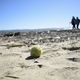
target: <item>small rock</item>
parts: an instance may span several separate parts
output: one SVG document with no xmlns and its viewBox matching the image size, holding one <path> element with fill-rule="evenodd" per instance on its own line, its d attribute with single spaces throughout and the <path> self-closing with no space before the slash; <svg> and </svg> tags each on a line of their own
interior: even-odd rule
<svg viewBox="0 0 80 80">
<path fill-rule="evenodd" d="M 41 68 L 42 68 L 43 65 L 42 64 L 38 64 L 38 67 Z"/>
<path fill-rule="evenodd" d="M 37 60 L 33 62 L 35 63 L 40 63 L 37 61 Z"/>
<path fill-rule="evenodd" d="M 3 54 L 1 53 L 0 53 L 1 56 Z"/>
</svg>

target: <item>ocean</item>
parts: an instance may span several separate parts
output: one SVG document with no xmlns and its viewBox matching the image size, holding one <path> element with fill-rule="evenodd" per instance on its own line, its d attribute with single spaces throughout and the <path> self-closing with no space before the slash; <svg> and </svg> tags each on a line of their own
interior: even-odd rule
<svg viewBox="0 0 80 80">
<path fill-rule="evenodd" d="M 21 29 L 9 30 L 0 30 L 0 32 L 40 32 L 52 30 L 50 31 L 57 31 L 64 30 L 66 29 L 58 28 L 53 29 L 55 28 L 46 28 L 44 29 Z"/>
</svg>

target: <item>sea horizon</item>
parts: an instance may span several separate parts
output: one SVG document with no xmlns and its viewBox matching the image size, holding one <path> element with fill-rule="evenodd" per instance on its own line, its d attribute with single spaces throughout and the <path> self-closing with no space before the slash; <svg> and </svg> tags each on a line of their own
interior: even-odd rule
<svg viewBox="0 0 80 80">
<path fill-rule="evenodd" d="M 32 32 L 30 31 L 36 32 L 34 31 L 39 32 L 52 30 L 54 31 L 65 30 L 70 30 L 70 29 L 58 28 L 42 28 L 38 29 L 12 29 L 0 30 L 0 32 Z"/>
</svg>

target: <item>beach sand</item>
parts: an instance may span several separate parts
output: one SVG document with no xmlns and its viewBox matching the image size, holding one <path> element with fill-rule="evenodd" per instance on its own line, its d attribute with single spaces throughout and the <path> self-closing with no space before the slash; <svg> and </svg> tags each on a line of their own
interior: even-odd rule
<svg viewBox="0 0 80 80">
<path fill-rule="evenodd" d="M 0 80 L 80 80 L 80 30 L 62 30 L 60 31 L 52 31 L 34 32 L 22 32 L 18 35 L 14 36 L 7 36 L 7 34 L 4 38 L 4 35 L 7 33 L 1 34 L 0 39 Z M 34 45 L 40 45 L 43 50 L 43 53 L 40 58 L 35 59 L 31 59 L 27 58 L 30 56 L 30 48 Z"/>
</svg>

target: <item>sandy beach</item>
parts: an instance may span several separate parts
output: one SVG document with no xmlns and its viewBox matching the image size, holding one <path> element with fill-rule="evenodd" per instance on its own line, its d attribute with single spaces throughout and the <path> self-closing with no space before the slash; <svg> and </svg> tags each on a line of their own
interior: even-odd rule
<svg viewBox="0 0 80 80">
<path fill-rule="evenodd" d="M 0 80 L 80 80 L 80 30 L 59 30 L 61 31 L 49 30 L 51 31 L 34 32 L 0 32 Z M 43 50 L 43 53 L 40 58 L 34 59 L 28 59 L 28 58 L 30 55 L 30 48 L 34 45 L 40 45 Z"/>
</svg>

